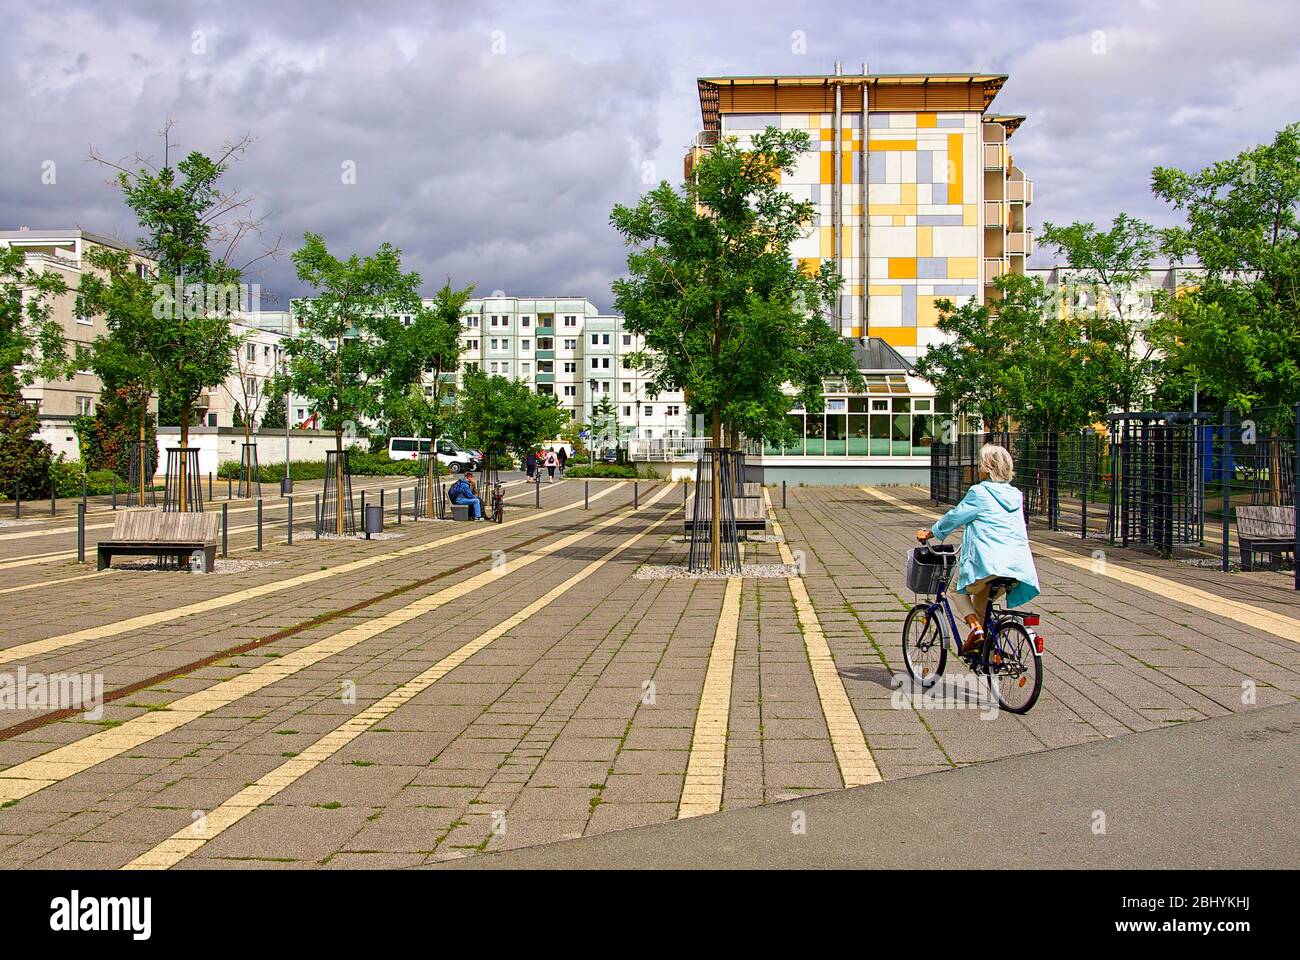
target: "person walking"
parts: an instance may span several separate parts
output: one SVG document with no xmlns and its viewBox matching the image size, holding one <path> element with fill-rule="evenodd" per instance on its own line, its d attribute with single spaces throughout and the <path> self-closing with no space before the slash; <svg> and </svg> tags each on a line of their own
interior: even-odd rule
<svg viewBox="0 0 1300 960">
<path fill-rule="evenodd" d="M 548 450 L 546 454 L 545 463 L 549 478 L 548 482 L 553 483 L 555 479 L 555 475 L 559 460 L 554 450 Z"/>
<path fill-rule="evenodd" d="M 1010 453 L 1001 446 L 986 443 L 978 452 L 979 482 L 972 485 L 961 501 L 938 520 L 931 528 L 916 531 L 916 539 L 923 544 L 932 538 L 941 541 L 959 527 L 965 527 L 958 562 L 958 579 L 949 595 L 954 611 L 964 619 L 970 631 L 960 651 L 965 654 L 977 651 L 984 638 L 983 624 L 991 599 L 989 582 L 997 577 L 1016 581 L 1007 594 L 1007 607 L 1022 606 L 1039 594 L 1040 588 L 1022 511 L 1022 495 L 1011 483 L 1014 467 Z"/>
<path fill-rule="evenodd" d="M 557 460 L 561 477 L 563 477 L 567 463 L 568 457 L 566 448 L 562 446 L 557 453 Z"/>
<path fill-rule="evenodd" d="M 527 454 L 525 459 L 526 473 L 528 480 L 534 479 L 537 470 L 538 460 L 536 451 L 530 449 Z"/>
</svg>

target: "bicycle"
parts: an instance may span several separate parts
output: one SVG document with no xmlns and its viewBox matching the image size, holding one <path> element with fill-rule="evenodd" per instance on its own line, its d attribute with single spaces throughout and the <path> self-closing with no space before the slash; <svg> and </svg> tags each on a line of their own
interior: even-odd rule
<svg viewBox="0 0 1300 960">
<path fill-rule="evenodd" d="M 500 480 L 494 457 L 490 452 L 484 468 L 483 477 L 484 486 L 487 488 L 488 494 L 483 503 L 486 519 L 498 523 L 503 522 L 505 501 L 503 489 L 503 484 Z"/>
<path fill-rule="evenodd" d="M 990 582 L 990 599 L 984 621 L 985 639 L 978 650 L 968 654 L 961 653 L 961 631 L 947 597 L 947 586 L 956 558 L 956 547 L 941 544 L 914 548 L 908 559 L 907 584 L 917 594 L 933 594 L 932 600 L 915 604 L 904 621 L 902 641 L 904 663 L 911 680 L 925 690 L 933 686 L 944 673 L 950 643 L 958 657 L 978 676 L 984 676 L 1000 708 L 1023 715 L 1033 707 L 1040 695 L 1043 679 L 1043 640 L 1032 628 L 1040 624 L 1039 614 L 996 607 L 991 599 L 1017 582 L 1012 578 L 998 578 Z"/>
</svg>

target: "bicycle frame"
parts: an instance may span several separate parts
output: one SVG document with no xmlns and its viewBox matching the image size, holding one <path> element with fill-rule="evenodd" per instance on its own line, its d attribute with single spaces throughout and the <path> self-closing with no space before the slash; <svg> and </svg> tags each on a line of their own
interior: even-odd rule
<svg viewBox="0 0 1300 960">
<path fill-rule="evenodd" d="M 961 632 L 947 596 L 947 588 L 950 572 L 940 579 L 935 592 L 934 601 L 927 606 L 927 614 L 932 615 L 937 608 L 941 607 L 946 615 L 950 630 L 944 642 L 951 642 L 954 653 L 961 657 L 961 644 L 958 640 Z M 1004 612 L 995 609 L 992 597 L 990 597 L 983 621 L 983 628 L 987 636 L 993 640 L 994 646 L 999 652 L 1006 653 L 998 644 Z M 1026 625 L 1025 628 L 1037 650 L 1037 634 Z"/>
</svg>

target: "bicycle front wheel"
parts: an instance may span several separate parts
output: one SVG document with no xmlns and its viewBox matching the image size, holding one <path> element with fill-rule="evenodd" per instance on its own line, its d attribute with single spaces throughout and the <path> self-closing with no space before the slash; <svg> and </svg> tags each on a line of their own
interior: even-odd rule
<svg viewBox="0 0 1300 960">
<path fill-rule="evenodd" d="M 981 655 L 981 667 L 985 670 L 990 689 L 1001 708 L 1013 713 L 1024 714 L 1032 708 L 1040 695 L 1043 678 L 1042 655 L 1037 653 L 1034 641 L 1024 626 L 1014 622 L 1007 622 L 1000 625 L 984 643 Z"/>
<path fill-rule="evenodd" d="M 908 614 L 904 624 L 902 642 L 904 663 L 911 680 L 923 688 L 931 688 L 942 674 L 946 664 L 947 650 L 939 611 L 926 604 L 917 604 Z"/>
</svg>

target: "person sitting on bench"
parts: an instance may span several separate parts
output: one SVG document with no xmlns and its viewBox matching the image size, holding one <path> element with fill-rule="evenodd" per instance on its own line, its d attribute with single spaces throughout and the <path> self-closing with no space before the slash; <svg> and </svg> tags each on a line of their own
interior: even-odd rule
<svg viewBox="0 0 1300 960">
<path fill-rule="evenodd" d="M 481 502 L 475 494 L 463 474 L 448 490 L 448 498 L 454 504 L 469 504 L 471 519 L 476 520 L 482 519 L 482 509 Z"/>
</svg>

